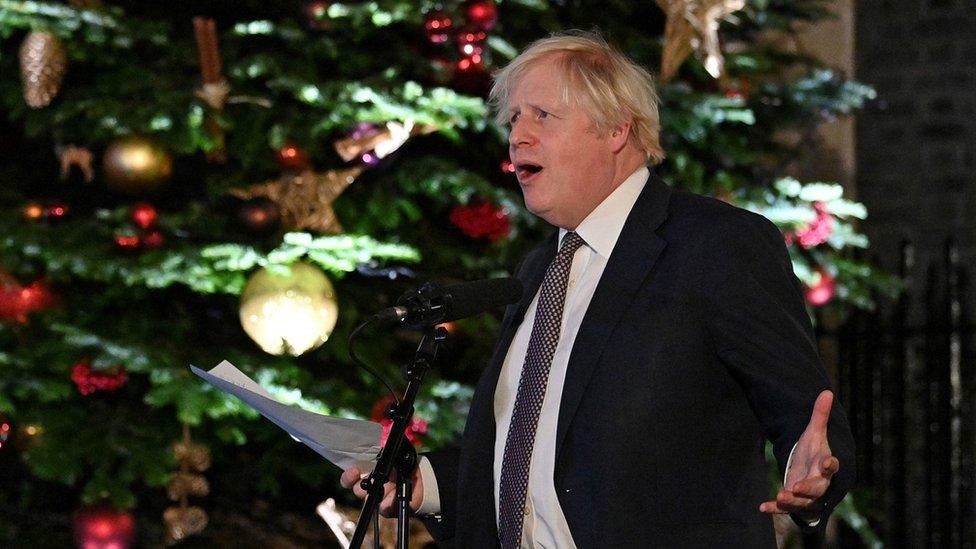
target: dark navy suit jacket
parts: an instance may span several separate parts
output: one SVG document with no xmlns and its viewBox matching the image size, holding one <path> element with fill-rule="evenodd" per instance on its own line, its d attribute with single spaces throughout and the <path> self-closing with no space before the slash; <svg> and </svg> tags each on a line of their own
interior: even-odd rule
<svg viewBox="0 0 976 549">
<path fill-rule="evenodd" d="M 819 359 L 811 323 L 780 231 L 764 217 L 706 197 L 673 191 L 653 173 L 630 213 L 593 296 L 573 346 L 559 412 L 554 486 L 577 547 L 775 547 L 772 519 L 757 509 L 771 494 L 764 454 L 765 440 L 771 440 L 780 469 L 809 421 L 816 396 L 830 385 Z M 494 391 L 508 347 L 557 250 L 556 234 L 525 257 L 516 274 L 526 288 L 521 302 L 507 308 L 496 349 L 476 389 L 460 448 L 428 454 L 438 482 L 443 519 L 426 523 L 443 546 L 490 548 L 498 547 L 493 486 L 495 423 L 493 409 Z M 838 402 L 834 404 L 828 428 L 830 446 L 841 465 L 830 486 L 820 527 L 853 482 L 854 446 L 848 422 Z"/>
</svg>

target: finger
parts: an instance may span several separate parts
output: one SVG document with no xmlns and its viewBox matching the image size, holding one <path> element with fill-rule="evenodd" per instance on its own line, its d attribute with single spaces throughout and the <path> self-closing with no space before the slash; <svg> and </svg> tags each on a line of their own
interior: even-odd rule
<svg viewBox="0 0 976 549">
<path fill-rule="evenodd" d="M 395 500 L 396 492 L 394 485 L 390 483 L 385 486 L 383 499 L 381 500 L 380 507 L 380 514 L 385 517 L 390 518 L 396 516 Z"/>
<path fill-rule="evenodd" d="M 833 393 L 829 390 L 824 390 L 818 396 L 815 402 L 809 423 L 807 429 L 826 432 L 828 422 L 833 400 Z"/>
<path fill-rule="evenodd" d="M 791 489 L 792 493 L 798 496 L 812 499 L 816 499 L 823 496 L 830 484 L 830 480 L 820 477 L 809 477 L 795 483 Z"/>
<path fill-rule="evenodd" d="M 814 499 L 800 496 L 793 492 L 781 489 L 777 495 L 776 502 L 780 508 L 784 508 L 791 509 L 791 512 L 809 507 L 813 503 Z"/>
<path fill-rule="evenodd" d="M 771 514 L 784 514 L 790 512 L 780 508 L 775 500 L 771 500 L 762 503 L 759 507 L 760 512 Z"/>
<path fill-rule="evenodd" d="M 810 507 L 814 500 L 809 498 L 800 497 L 785 490 L 781 490 L 777 495 L 775 500 L 765 502 L 761 504 L 759 509 L 761 512 L 779 514 L 796 512 Z"/>
<path fill-rule="evenodd" d="M 354 485 L 358 484 L 361 478 L 361 471 L 356 467 L 351 467 L 343 472 L 340 478 L 340 482 L 343 488 L 347 489 L 351 489 Z"/>
<path fill-rule="evenodd" d="M 821 475 L 824 478 L 829 479 L 839 471 L 839 460 L 833 456 L 827 456 L 822 460 L 820 465 Z"/>
</svg>

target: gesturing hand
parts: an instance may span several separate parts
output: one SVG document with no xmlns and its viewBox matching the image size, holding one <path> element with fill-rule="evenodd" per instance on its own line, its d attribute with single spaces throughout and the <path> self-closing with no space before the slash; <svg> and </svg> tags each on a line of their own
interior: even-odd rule
<svg viewBox="0 0 976 549">
<path fill-rule="evenodd" d="M 829 486 L 833 475 L 838 471 L 840 465 L 838 459 L 832 455 L 827 438 L 827 426 L 834 394 L 828 390 L 821 392 L 816 400 L 810 421 L 796 445 L 783 488 L 777 494 L 776 499 L 762 503 L 759 508 L 764 513 L 794 513 L 807 514 L 819 512 L 822 497 Z"/>
</svg>

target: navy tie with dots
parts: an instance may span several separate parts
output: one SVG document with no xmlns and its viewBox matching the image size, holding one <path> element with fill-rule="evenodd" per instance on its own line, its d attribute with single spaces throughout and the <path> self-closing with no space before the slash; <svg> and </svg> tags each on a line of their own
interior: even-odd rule
<svg viewBox="0 0 976 549">
<path fill-rule="evenodd" d="M 525 510 L 531 458 L 537 426 L 546 391 L 551 365 L 559 338 L 569 274 L 574 254 L 584 242 L 575 232 L 568 232 L 564 237 L 559 251 L 547 270 L 541 289 L 525 360 L 520 377 L 513 413 L 506 440 L 501 470 L 499 504 L 500 540 L 503 549 L 513 549 L 520 546 Z"/>
</svg>

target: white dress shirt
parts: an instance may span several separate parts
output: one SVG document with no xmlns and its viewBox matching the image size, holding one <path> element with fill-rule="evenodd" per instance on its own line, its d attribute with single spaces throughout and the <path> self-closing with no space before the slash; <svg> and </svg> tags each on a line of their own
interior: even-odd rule
<svg viewBox="0 0 976 549">
<path fill-rule="evenodd" d="M 574 542 L 558 501 L 553 481 L 555 464 L 557 423 L 562 392 L 572 348 L 584 316 L 628 215 L 648 179 L 649 171 L 642 166 L 622 183 L 581 222 L 575 231 L 586 243 L 575 252 L 570 271 L 559 339 L 551 365 L 546 394 L 538 422 L 531 461 L 522 542 L 523 547 L 548 548 L 574 548 Z M 519 382 L 534 322 L 538 299 L 538 291 L 529 306 L 508 350 L 495 391 L 494 408 L 496 423 L 494 471 L 494 492 L 497 518 L 501 472 L 505 445 L 512 416 Z M 567 231 L 559 229 L 560 243 Z"/>
</svg>

